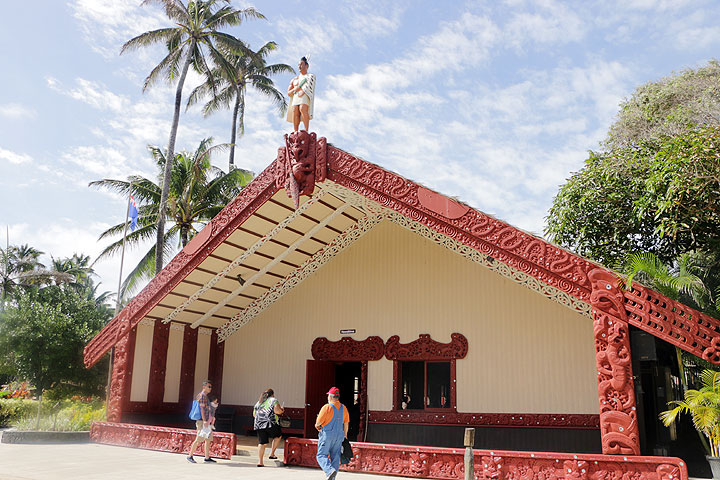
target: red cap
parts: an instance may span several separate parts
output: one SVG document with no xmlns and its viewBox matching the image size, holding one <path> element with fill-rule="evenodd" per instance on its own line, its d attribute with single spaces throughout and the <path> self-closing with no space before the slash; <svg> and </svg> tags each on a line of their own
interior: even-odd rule
<svg viewBox="0 0 720 480">
<path fill-rule="evenodd" d="M 339 389 L 336 387 L 331 387 L 329 391 L 326 393 L 329 395 L 339 395 L 340 393 Z"/>
</svg>

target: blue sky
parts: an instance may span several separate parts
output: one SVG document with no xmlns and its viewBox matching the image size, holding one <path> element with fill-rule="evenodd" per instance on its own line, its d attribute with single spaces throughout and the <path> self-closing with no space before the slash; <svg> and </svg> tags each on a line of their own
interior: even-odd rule
<svg viewBox="0 0 720 480">
<path fill-rule="evenodd" d="M 296 65 L 300 55 L 307 55 L 318 80 L 312 129 L 335 145 L 534 233 L 541 233 L 552 198 L 569 174 L 580 169 L 589 149 L 597 149 L 623 100 L 639 85 L 683 69 L 699 67 L 718 55 L 720 44 L 720 3 L 714 0 L 625 0 L 589 1 L 517 0 L 432 2 L 426 1 L 356 1 L 265 1 L 256 5 L 269 21 L 253 21 L 230 31 L 256 47 L 272 39 L 281 45 L 270 61 Z M 0 220 L 2 245 L 8 225 L 11 244 L 29 244 L 57 257 L 81 253 L 95 257 L 107 243 L 96 241 L 101 232 L 125 216 L 125 199 L 86 186 L 92 180 L 140 174 L 155 178 L 147 144 L 166 146 L 172 114 L 173 87 L 159 85 L 143 95 L 142 80 L 164 55 L 160 48 L 118 55 L 123 42 L 142 32 L 168 25 L 160 9 L 132 0 L 42 0 L 34 2 L 4 2 L 0 43 Z M 240 139 L 235 163 L 258 173 L 273 160 L 288 126 L 266 99 L 248 92 L 245 136 Z M 182 114 L 176 148 L 194 150 L 201 139 L 212 135 L 217 143 L 229 141 L 230 112 L 222 112 L 205 120 L 196 107 Z M 116 289 L 119 257 L 95 265 L 104 289 Z M 284 92 L 291 75 L 276 76 L 277 87 Z M 226 170 L 228 158 L 220 153 L 212 161 Z M 145 250 L 129 251 L 128 263 L 133 264 Z M 185 98 L 199 77 L 189 77 Z M 234 0 L 235 7 L 252 5 Z"/>
</svg>

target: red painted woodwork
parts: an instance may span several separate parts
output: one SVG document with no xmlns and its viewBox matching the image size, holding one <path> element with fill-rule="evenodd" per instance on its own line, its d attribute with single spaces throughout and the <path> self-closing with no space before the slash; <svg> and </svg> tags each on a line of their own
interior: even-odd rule
<svg viewBox="0 0 720 480">
<path fill-rule="evenodd" d="M 313 341 L 311 349 L 312 356 L 316 360 L 345 361 L 370 361 L 379 360 L 383 357 L 385 346 L 383 340 L 377 336 L 373 336 L 361 341 L 355 340 L 350 337 L 343 337 L 338 341 L 333 342 L 324 337 L 317 338 Z"/>
<path fill-rule="evenodd" d="M 326 156 L 327 162 L 315 162 L 315 182 L 322 181 L 324 168 L 327 178 L 472 248 L 492 259 L 506 264 L 583 301 L 588 301 L 591 289 L 588 272 L 600 266 L 471 208 L 459 218 L 446 217 L 423 205 L 419 198 L 419 185 L 327 144 L 321 137 L 317 142 L 321 157 Z M 253 180 L 202 232 L 208 231 L 209 239 L 193 254 L 181 251 L 145 289 L 86 346 L 84 353 L 85 365 L 90 367 L 131 329 L 171 290 L 279 189 L 283 187 L 289 167 L 280 165 L 286 158 L 284 147 L 279 150 L 278 159 Z M 720 365 L 720 340 L 712 341 L 720 336 L 720 321 L 703 315 L 683 305 L 675 305 L 676 309 L 663 309 L 658 323 L 652 317 L 649 305 L 670 305 L 671 299 L 636 285 L 636 296 L 626 295 L 629 323 L 699 356 L 703 356 Z M 682 341 L 674 336 L 674 330 L 667 327 L 682 325 L 690 338 Z M 695 321 L 699 327 L 696 332 Z"/>
<path fill-rule="evenodd" d="M 369 415 L 368 404 L 368 362 L 364 360 L 361 365 L 360 391 L 358 403 L 360 414 L 359 416 L 360 420 L 357 439 L 364 441 L 366 433 L 367 416 Z"/>
<path fill-rule="evenodd" d="M 144 425 L 140 425 L 121 423 L 93 422 L 90 433 L 91 441 L 102 444 L 131 447 L 168 452 L 188 454 L 192 443 L 196 437 L 196 430 Z M 236 435 L 231 433 L 213 432 L 214 439 L 211 444 L 210 453 L 211 457 L 229 459 L 236 453 Z"/>
<path fill-rule="evenodd" d="M 470 207 L 450 199 L 443 195 L 420 186 L 417 191 L 418 200 L 422 206 L 440 215 L 449 219 L 456 219 L 461 217 L 466 214 Z"/>
<path fill-rule="evenodd" d="M 466 356 L 468 349 L 468 342 L 464 335 L 457 333 L 452 333 L 450 342 L 445 344 L 434 340 L 427 334 L 420 334 L 418 339 L 407 344 L 401 344 L 397 335 L 391 336 L 387 341 L 385 345 L 385 355 L 389 360 L 412 361 L 423 361 L 461 359 Z"/>
<path fill-rule="evenodd" d="M 212 228 L 210 228 L 206 225 L 201 231 L 197 233 L 183 249 L 182 251 L 186 254 L 190 255 L 194 254 L 204 246 L 210 238 L 212 233 Z"/>
<path fill-rule="evenodd" d="M 153 334 L 148 389 L 147 402 L 151 407 L 158 406 L 163 403 L 165 386 L 166 366 L 170 327 L 169 323 L 165 324 L 159 321 L 155 321 Z"/>
<path fill-rule="evenodd" d="M 209 371 L 209 377 L 213 383 L 213 393 L 222 401 L 221 392 L 222 394 L 222 383 L 224 359 L 224 342 L 218 343 L 217 329 L 213 329 L 211 337 L 210 348 Z"/>
<path fill-rule="evenodd" d="M 688 480 L 686 464 L 680 459 L 672 457 L 616 456 L 584 454 L 482 450 L 473 450 L 475 480 L 482 480 Z M 341 465 L 341 470 L 346 471 L 420 478 L 445 479 L 464 479 L 464 449 L 430 447 L 352 442 L 354 457 L 348 465 Z M 285 444 L 285 464 L 319 468 L 316 460 L 317 440 L 288 438 Z"/>
<path fill-rule="evenodd" d="M 327 143 L 324 137 L 318 139 L 316 133 L 312 132 L 300 131 L 284 135 L 286 147 L 279 149 L 276 164 L 276 182 L 279 188 L 284 187 L 289 197 L 293 199 L 296 209 L 299 205 L 299 196 L 304 195 L 312 195 L 316 182 L 322 182 L 326 179 L 327 165 Z"/>
<path fill-rule="evenodd" d="M 143 318 L 176 286 L 201 263 L 259 208 L 279 190 L 275 180 L 275 162 L 269 166 L 239 193 L 237 197 L 222 210 L 202 231 L 209 229 L 210 238 L 193 254 L 181 250 L 150 282 L 140 293 L 87 344 L 84 350 L 84 363 L 87 368 L 92 366 Z"/>
<path fill-rule="evenodd" d="M 716 320 L 681 303 L 665 297 L 639 284 L 633 284 L 632 290 L 624 291 L 624 306 L 630 324 L 649 332 L 662 339 L 699 357 L 716 364 L 720 363 L 720 329 Z"/>
<path fill-rule="evenodd" d="M 327 404 L 327 391 L 335 384 L 335 365 L 333 362 L 318 360 L 306 360 L 306 381 L 304 423 L 304 436 L 307 438 L 317 438 L 318 433 L 314 426 L 318 414 L 323 405 Z"/>
<path fill-rule="evenodd" d="M 122 413 L 129 403 L 130 389 L 132 374 L 132 366 L 134 358 L 134 352 L 136 329 L 132 328 L 114 347 L 113 365 L 107 411 L 107 418 L 109 422 L 120 422 L 122 417 Z"/>
<path fill-rule="evenodd" d="M 179 404 L 187 406 L 188 412 L 194 396 L 194 378 L 196 362 L 197 348 L 197 339 L 198 333 L 197 329 L 193 329 L 188 325 L 184 325 L 183 344 L 181 356 L 181 371 L 179 385 Z"/>
<path fill-rule="evenodd" d="M 593 307 L 593 317 L 599 399 L 601 436 L 603 453 L 610 454 L 640 455 L 639 436 L 630 349 L 629 329 L 624 304 L 624 295 L 619 289 L 617 276 L 602 269 L 596 269 L 589 273 L 593 288 L 590 300 Z"/>
<path fill-rule="evenodd" d="M 369 423 L 406 424 L 435 425 L 454 425 L 486 427 L 516 427 L 539 428 L 564 428 L 597 429 L 600 425 L 599 415 L 585 414 L 549 414 L 527 413 L 469 413 L 410 410 L 395 410 L 391 411 L 369 411 Z"/>
</svg>

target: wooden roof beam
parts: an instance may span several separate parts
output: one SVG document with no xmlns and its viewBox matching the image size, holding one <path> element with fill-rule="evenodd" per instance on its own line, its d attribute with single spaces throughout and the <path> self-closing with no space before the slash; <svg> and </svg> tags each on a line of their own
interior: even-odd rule
<svg viewBox="0 0 720 480">
<path fill-rule="evenodd" d="M 298 239 L 283 252 L 259 271 L 248 279 L 234 291 L 192 324 L 191 327 L 196 328 L 213 315 L 226 304 L 245 289 L 252 285 L 255 281 L 267 272 L 295 250 L 302 243 L 312 238 L 312 236 L 323 228 L 335 218 L 343 213 L 350 205 L 346 203 L 329 215 Z"/>
<path fill-rule="evenodd" d="M 202 295 L 239 266 L 249 257 L 261 247 L 289 225 L 295 219 L 311 206 L 318 202 L 321 197 L 325 194 L 325 190 L 320 190 L 305 202 L 296 210 L 280 222 L 269 232 L 263 236 L 254 244 L 234 260 L 207 282 L 187 299 L 163 319 L 163 323 L 167 323 L 171 321 Z M 192 327 L 195 328 L 195 323 Z"/>
</svg>

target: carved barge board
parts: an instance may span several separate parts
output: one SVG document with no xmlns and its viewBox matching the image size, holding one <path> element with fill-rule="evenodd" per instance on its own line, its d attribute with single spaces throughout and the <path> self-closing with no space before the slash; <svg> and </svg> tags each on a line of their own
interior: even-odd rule
<svg viewBox="0 0 720 480">
<path fill-rule="evenodd" d="M 190 447 L 196 436 L 196 430 L 144 425 L 140 425 L 121 423 L 93 422 L 90 433 L 90 438 L 92 442 L 103 444 L 138 448 L 168 452 L 188 454 Z M 236 453 L 236 438 L 234 433 L 213 432 L 214 439 L 211 444 L 210 455 L 216 458 L 229 459 Z"/>
<path fill-rule="evenodd" d="M 473 450 L 475 480 L 609 480 L 613 479 L 654 480 L 688 480 L 687 468 L 682 459 L 671 457 L 621 456 L 536 452 Z M 464 449 L 443 448 L 351 442 L 354 456 L 349 465 L 340 465 L 343 471 L 379 474 L 418 478 L 447 479 L 464 479 Z M 286 465 L 312 467 L 319 468 L 316 459 L 318 440 L 287 438 L 284 449 Z"/>
</svg>

